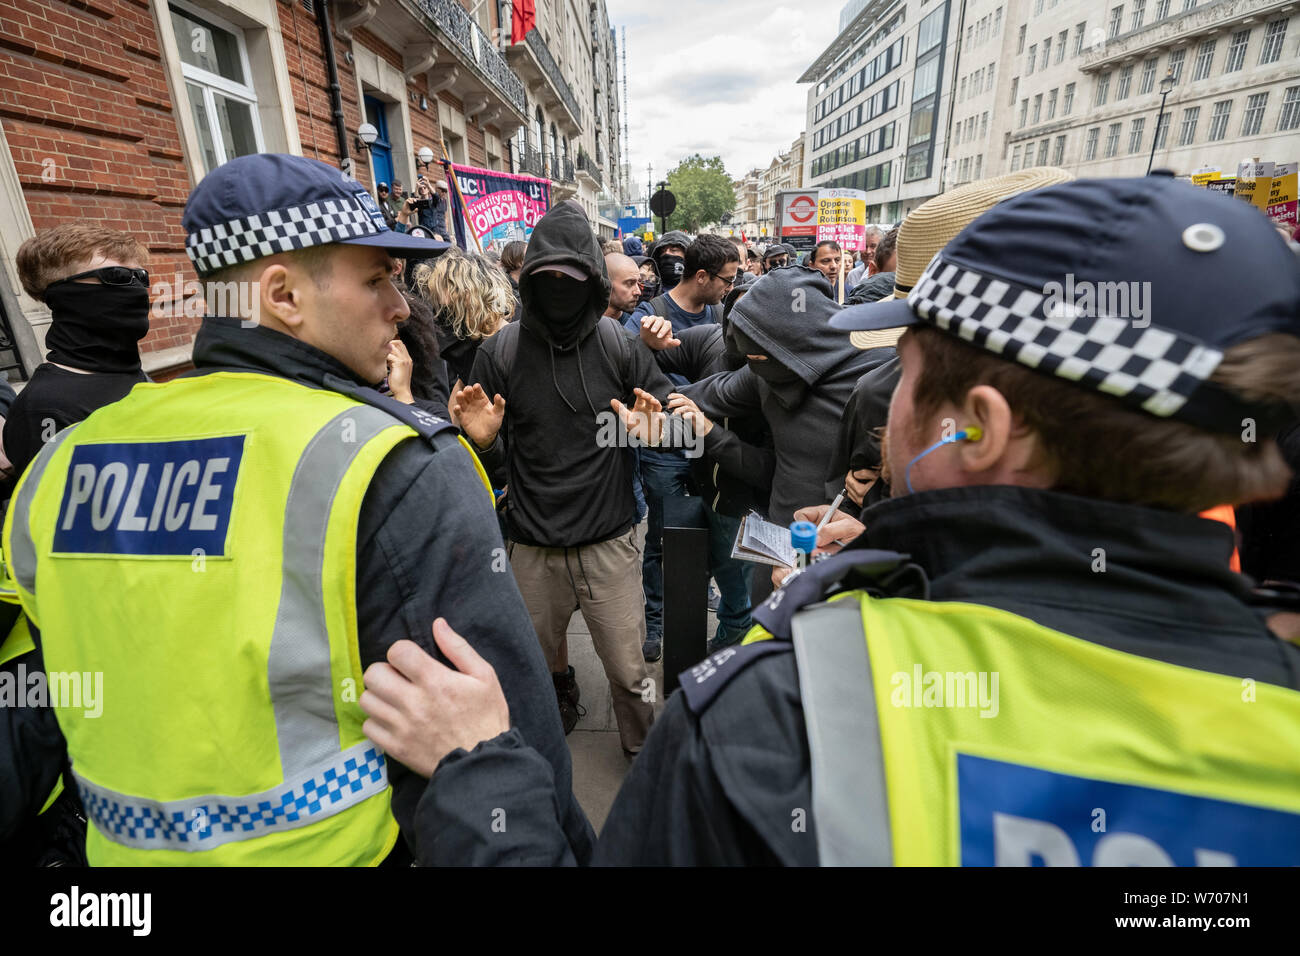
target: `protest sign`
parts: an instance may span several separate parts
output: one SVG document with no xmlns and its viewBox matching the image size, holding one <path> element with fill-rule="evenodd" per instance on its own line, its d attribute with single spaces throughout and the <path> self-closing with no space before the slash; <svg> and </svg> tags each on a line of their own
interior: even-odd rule
<svg viewBox="0 0 1300 956">
<path fill-rule="evenodd" d="M 458 243 L 465 248 L 464 236 L 467 229 L 477 236 L 480 247 L 485 251 L 492 249 L 500 250 L 506 243 L 517 240 L 528 241 L 535 225 L 550 207 L 550 181 L 529 176 L 509 174 L 451 163 L 451 169 L 458 186 L 456 228 Z"/>
</svg>

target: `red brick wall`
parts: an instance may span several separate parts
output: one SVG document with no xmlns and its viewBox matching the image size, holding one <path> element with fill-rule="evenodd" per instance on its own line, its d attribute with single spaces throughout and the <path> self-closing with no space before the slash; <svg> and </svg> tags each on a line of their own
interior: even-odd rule
<svg viewBox="0 0 1300 956">
<path fill-rule="evenodd" d="M 320 29 L 316 19 L 297 4 L 279 2 L 278 8 L 285 55 L 303 155 L 337 165 L 340 161 L 328 89 L 327 70 L 320 37 Z M 336 52 L 340 59 L 340 72 L 345 68 L 336 39 Z"/>
<path fill-rule="evenodd" d="M 88 218 L 140 237 L 152 251 L 151 270 L 157 275 L 171 275 L 178 269 L 191 276 L 179 216 L 190 186 L 169 98 L 152 14 L 142 0 L 84 0 L 75 6 L 58 0 L 0 0 L 0 115 L 34 226 L 38 230 Z M 196 324 L 192 319 L 155 317 L 142 348 L 149 351 L 187 344 Z"/>
<path fill-rule="evenodd" d="M 153 16 L 146 0 L 0 0 L 0 115 L 34 227 L 39 230 L 87 218 L 137 236 L 151 249 L 150 269 L 155 279 L 194 278 L 179 220 L 191 187 Z M 295 2 L 276 0 L 303 155 L 340 164 L 318 22 Z M 407 84 L 407 103 L 414 149 L 427 144 L 439 154 L 438 96 L 429 96 L 424 75 Z M 183 315 L 183 309 L 154 310 L 144 352 L 188 345 L 200 320 Z M 355 74 L 343 55 L 349 43 L 336 35 L 335 44 L 349 145 L 362 119 Z M 363 29 L 356 31 L 355 41 L 401 69 L 402 54 Z M 483 130 L 470 126 L 467 145 L 471 163 L 485 165 Z M 353 150 L 357 179 L 370 183 L 369 153 Z M 420 95 L 428 97 L 427 111 L 417 108 Z M 460 109 L 459 101 L 444 92 L 441 96 Z"/>
</svg>

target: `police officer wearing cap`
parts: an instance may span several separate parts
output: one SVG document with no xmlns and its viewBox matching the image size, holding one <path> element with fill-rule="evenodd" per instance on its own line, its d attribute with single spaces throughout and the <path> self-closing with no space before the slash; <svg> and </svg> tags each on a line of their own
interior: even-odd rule
<svg viewBox="0 0 1300 956">
<path fill-rule="evenodd" d="M 977 218 L 935 257 L 907 298 L 847 310 L 834 320 L 846 329 L 908 328 L 898 344 L 903 373 L 891 405 L 886 444 L 895 496 L 864 511 L 852 544 L 789 579 L 754 615 L 759 624 L 741 648 L 723 650 L 684 675 L 610 811 L 595 856 L 597 862 L 984 865 L 1296 865 L 1300 859 L 1300 650 L 1267 631 L 1259 594 L 1228 566 L 1234 540 L 1226 526 L 1196 516 L 1205 506 L 1280 495 L 1290 476 L 1273 439 L 1300 401 L 1300 279 L 1289 251 L 1256 209 L 1174 180 L 1078 180 L 1016 195 Z M 444 827 L 476 756 L 456 749 L 432 779 L 447 812 L 427 815 L 421 825 Z M 391 752 L 430 770 L 444 756 L 409 722 L 384 739 Z M 386 688 L 393 702 L 428 698 L 451 673 L 433 666 L 418 682 Z M 513 775 L 492 763 L 498 787 L 531 785 L 523 754 Z M 466 836 L 439 829 L 448 851 L 468 848 Z M 822 547 L 846 531 L 844 518 L 822 529 Z M 546 839 L 540 825 L 516 838 L 535 847 Z M 480 680 L 483 702 L 496 693 Z"/>
<path fill-rule="evenodd" d="M 64 748 L 89 824 L 86 854 L 91 865 L 368 865 L 393 857 L 401 828 L 407 835 L 426 782 L 392 761 L 368 737 L 360 704 L 366 668 L 390 660 L 369 676 L 381 682 L 418 644 L 455 655 L 463 637 L 495 668 L 515 721 L 555 777 L 564 844 L 582 859 L 590 852 L 591 830 L 570 792 L 570 766 L 541 653 L 505 560 L 489 487 L 478 461 L 452 424 L 376 392 L 407 305 L 392 280 L 398 257 L 439 255 L 448 244 L 392 233 L 376 203 L 359 184 L 322 162 L 288 155 L 260 154 L 234 159 L 209 174 L 193 191 L 183 217 L 189 255 L 212 301 L 230 302 L 230 314 L 205 317 L 193 347 L 194 372 L 164 384 L 146 384 L 56 436 L 27 470 L 5 518 L 3 545 L 10 594 L 25 610 L 48 674 L 103 675 L 99 707 L 66 695 L 26 715 L 36 725 L 2 739 L 57 741 Z M 61 769 L 62 753 L 14 747 L 0 759 L 45 791 Z M 39 809 L 5 807 L 7 817 Z"/>
</svg>

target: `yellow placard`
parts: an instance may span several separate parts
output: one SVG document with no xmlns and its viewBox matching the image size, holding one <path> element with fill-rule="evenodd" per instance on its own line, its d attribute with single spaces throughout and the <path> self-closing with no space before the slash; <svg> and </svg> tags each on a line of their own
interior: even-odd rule
<svg viewBox="0 0 1300 956">
<path fill-rule="evenodd" d="M 1250 203 L 1263 211 L 1267 209 L 1275 165 L 1271 162 L 1248 162 L 1239 165 L 1235 190 L 1235 196 Z"/>
<path fill-rule="evenodd" d="M 838 189 L 823 189 L 819 197 L 817 223 L 817 242 L 836 241 L 842 248 L 859 249 L 865 246 L 866 212 L 865 193 L 858 190 Z"/>
</svg>

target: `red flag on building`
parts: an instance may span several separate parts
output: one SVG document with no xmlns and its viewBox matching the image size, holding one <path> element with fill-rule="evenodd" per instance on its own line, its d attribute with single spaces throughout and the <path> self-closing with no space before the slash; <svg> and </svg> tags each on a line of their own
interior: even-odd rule
<svg viewBox="0 0 1300 956">
<path fill-rule="evenodd" d="M 511 44 L 521 42 L 524 38 L 525 34 L 536 26 L 536 12 L 534 0 L 512 0 L 511 9 L 512 14 L 511 23 Z"/>
</svg>

